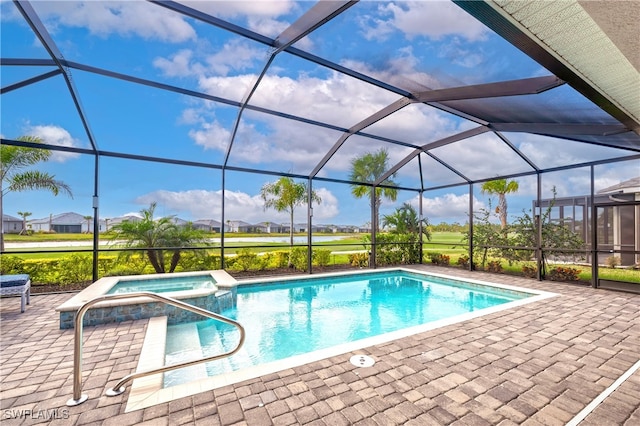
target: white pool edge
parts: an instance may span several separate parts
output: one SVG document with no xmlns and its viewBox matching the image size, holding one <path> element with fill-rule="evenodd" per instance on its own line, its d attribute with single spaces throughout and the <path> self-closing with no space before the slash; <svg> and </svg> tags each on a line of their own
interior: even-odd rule
<svg viewBox="0 0 640 426">
<path fill-rule="evenodd" d="M 559 295 L 555 293 L 467 278 L 463 278 L 409 268 L 389 268 L 364 271 L 351 271 L 339 273 L 317 274 L 312 277 L 315 278 L 390 271 L 401 271 L 426 275 L 530 294 L 534 296 L 432 322 L 339 345 L 236 371 L 202 379 L 167 388 L 162 388 L 162 380 L 153 381 L 158 385 L 150 385 L 150 381 L 140 384 L 136 383 L 138 379 L 133 382 L 125 410 L 127 412 L 138 410 L 162 403 L 208 391 L 261 376 L 296 367 L 309 363 L 336 356 L 346 354 L 345 360 L 348 361 L 351 352 L 454 324 L 551 298 Z M 166 341 L 166 325 L 159 321 L 149 322 L 141 354 L 146 353 L 148 343 L 151 351 L 160 350 L 157 341 L 162 341 L 162 360 L 154 358 L 157 363 L 144 365 L 146 370 L 164 366 L 164 345 Z M 290 281 L 304 279 L 305 277 L 293 276 L 269 279 L 241 281 L 237 285 L 278 281 Z M 145 358 L 145 362 L 151 362 L 151 359 Z M 138 366 L 142 365 L 140 360 Z"/>
<path fill-rule="evenodd" d="M 85 303 L 98 297 L 107 295 L 111 288 L 121 281 L 143 281 L 147 279 L 169 279 L 194 276 L 210 275 L 215 284 L 213 289 L 195 289 L 161 293 L 165 296 L 180 299 L 205 296 L 212 294 L 219 289 L 226 289 L 237 284 L 236 280 L 224 270 L 211 270 L 207 271 L 184 272 L 161 274 L 151 274 L 127 276 L 113 276 L 101 278 L 66 301 L 54 309 L 59 312 L 76 311 Z M 120 299 L 112 301 L 102 301 L 96 304 L 95 307 L 107 307 L 120 306 L 130 304 L 139 304 L 153 302 L 153 299 L 143 298 L 136 298 L 134 299 Z"/>
</svg>

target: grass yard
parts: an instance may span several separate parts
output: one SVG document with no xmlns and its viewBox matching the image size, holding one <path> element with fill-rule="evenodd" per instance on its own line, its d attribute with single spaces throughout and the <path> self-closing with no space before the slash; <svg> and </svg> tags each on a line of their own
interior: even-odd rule
<svg viewBox="0 0 640 426">
<path fill-rule="evenodd" d="M 23 260 L 30 261 L 50 261 L 61 260 L 75 253 L 85 254 L 90 257 L 92 251 L 90 245 L 80 247 L 74 246 L 72 242 L 83 241 L 90 243 L 94 236 L 90 234 L 35 234 L 27 236 L 21 236 L 13 234 L 8 234 L 4 236 L 6 242 L 36 242 L 43 243 L 44 247 L 20 249 L 11 249 L 3 254 L 16 256 Z M 429 262 L 430 254 L 438 253 L 449 256 L 451 265 L 456 265 L 459 257 L 467 254 L 468 249 L 463 240 L 464 235 L 459 232 L 434 232 L 430 241 L 424 244 L 423 248 L 425 257 L 425 262 Z M 348 253 L 368 250 L 363 243 L 363 234 L 343 234 L 335 235 L 336 239 L 331 241 L 313 242 L 313 250 L 323 249 L 331 251 L 330 265 L 349 264 Z M 233 255 L 243 248 L 249 248 L 254 253 L 264 253 L 288 250 L 289 246 L 288 242 L 257 242 L 228 242 L 225 246 L 225 255 Z M 599 277 L 603 279 L 631 282 L 640 284 L 640 270 L 616 268 L 599 267 Z M 591 280 L 592 271 L 590 266 L 576 265 L 556 265 L 559 266 L 569 266 L 578 270 L 578 277 L 580 281 L 587 282 Z M 504 273 L 521 275 L 523 264 L 517 263 L 510 265 L 505 261 L 500 261 Z M 241 237 L 245 238 L 258 237 L 288 237 L 288 234 L 250 234 L 226 233 L 228 238 Z M 219 243 L 213 242 L 210 254 L 219 256 L 220 252 Z M 46 242 L 70 242 L 68 246 L 62 244 L 56 247 L 46 247 Z M 117 256 L 119 251 L 102 251 L 101 256 Z M 101 235 L 101 242 L 110 241 L 109 235 Z M 101 245 L 101 249 L 106 248 L 114 249 L 113 245 Z M 210 238 L 220 238 L 220 234 L 210 234 Z M 335 236 L 327 234 L 314 234 L 314 236 Z M 305 247 L 305 244 L 294 244 L 298 247 Z M 297 234 L 296 237 L 305 236 L 305 234 Z M 555 265 L 550 265 L 548 269 L 552 269 Z M 37 251 L 39 253 L 27 253 Z"/>
</svg>

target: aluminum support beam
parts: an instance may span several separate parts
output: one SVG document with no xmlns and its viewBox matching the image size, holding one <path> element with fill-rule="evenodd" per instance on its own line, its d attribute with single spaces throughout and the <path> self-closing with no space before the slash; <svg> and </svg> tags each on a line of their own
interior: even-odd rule
<svg viewBox="0 0 640 426">
<path fill-rule="evenodd" d="M 351 135 L 356 133 L 390 115 L 410 104 L 412 101 L 407 98 L 401 98 L 370 116 L 361 121 L 357 124 L 346 131 L 333 146 L 311 172 L 310 177 L 314 178 L 319 172 L 340 148 Z"/>
<path fill-rule="evenodd" d="M 627 132 L 627 128 L 620 124 L 595 124 L 541 123 L 494 123 L 488 124 L 492 130 L 508 132 L 521 132 L 542 134 L 546 134 L 551 136 L 558 135 L 582 135 L 605 136 L 609 136 Z"/>
<path fill-rule="evenodd" d="M 465 139 L 487 132 L 489 129 L 483 126 L 480 126 L 442 139 L 425 145 L 415 150 L 390 169 L 376 181 L 372 184 L 375 186 L 379 185 L 408 163 L 414 158 L 421 153 Z"/>
<path fill-rule="evenodd" d="M 27 1 L 18 1 L 14 0 L 14 3 L 32 29 L 62 73 L 73 101 L 90 143 L 94 151 L 98 152 L 98 147 L 90 127 L 83 108 L 80 101 L 79 95 L 71 78 L 69 72 L 63 65 L 64 57 L 51 37 L 49 33 L 30 3 Z"/>
<path fill-rule="evenodd" d="M 44 74 L 42 74 L 22 81 L 0 88 L 0 95 L 11 92 L 11 91 L 19 89 L 30 85 L 61 74 L 63 72 L 59 69 L 57 69 Z"/>
<path fill-rule="evenodd" d="M 276 39 L 274 45 L 277 49 L 275 54 L 279 53 L 304 37 L 357 3 L 357 1 L 349 0 L 351 1 L 319 1 L 313 7 L 281 33 Z"/>
<path fill-rule="evenodd" d="M 422 92 L 415 94 L 415 98 L 421 102 L 438 102 L 460 100 L 526 95 L 538 94 L 566 83 L 554 76 L 546 76 L 532 78 L 466 86 L 460 87 L 433 90 Z"/>
<path fill-rule="evenodd" d="M 567 64 L 560 60 L 552 50 L 541 42 L 519 22 L 511 16 L 505 13 L 495 1 L 459 0 L 453 0 L 454 3 L 494 31 L 500 36 L 518 48 L 568 84 L 618 120 L 629 129 L 640 135 L 640 123 L 624 109 L 607 99 L 592 82 L 588 80 Z"/>
</svg>

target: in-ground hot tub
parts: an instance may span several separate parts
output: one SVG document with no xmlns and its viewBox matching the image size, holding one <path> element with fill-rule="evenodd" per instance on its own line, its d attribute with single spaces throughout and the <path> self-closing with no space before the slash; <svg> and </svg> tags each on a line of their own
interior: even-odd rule
<svg viewBox="0 0 640 426">
<path fill-rule="evenodd" d="M 60 315 L 60 329 L 74 328 L 75 314 L 84 303 L 103 295 L 149 291 L 161 294 L 220 314 L 223 310 L 235 307 L 237 298 L 237 281 L 223 270 L 113 277 L 103 277 L 61 305 L 56 308 Z M 99 302 L 87 311 L 82 321 L 85 326 L 148 318 L 167 315 L 169 324 L 201 320 L 201 315 L 148 298 L 139 297 L 130 299 L 121 299 Z"/>
</svg>

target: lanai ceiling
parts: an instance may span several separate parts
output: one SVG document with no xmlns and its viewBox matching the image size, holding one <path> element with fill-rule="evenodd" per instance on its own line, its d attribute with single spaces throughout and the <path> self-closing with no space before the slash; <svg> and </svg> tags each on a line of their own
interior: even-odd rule
<svg viewBox="0 0 640 426">
<path fill-rule="evenodd" d="M 300 4 L 297 18 L 275 35 L 233 15 L 223 14 L 219 2 L 150 1 L 143 7 L 155 16 L 178 16 L 192 24 L 212 46 L 223 36 L 242 56 L 244 46 L 264 51 L 262 63 L 233 76 L 226 69 L 192 83 L 159 71 L 164 63 L 156 58 L 154 72 L 134 72 L 149 64 L 138 64 L 135 53 L 110 51 L 108 41 L 98 34 L 87 34 L 87 39 L 68 43 L 49 18 L 51 6 L 43 2 L 14 2 L 16 9 L 44 48 L 38 56 L 25 56 L 18 43 L 13 47 L 2 44 L 2 101 L 30 88 L 36 90 L 46 79 L 62 82 L 71 100 L 67 113 L 77 116 L 85 133 L 87 148 L 55 148 L 107 156 L 155 159 L 231 170 L 284 175 L 348 183 L 347 173 L 338 165 L 361 153 L 380 148 L 390 151 L 393 168 L 373 184 L 381 184 L 395 172 L 414 177 L 402 180 L 402 188 L 422 190 L 611 161 L 640 161 L 640 2 L 630 1 L 542 1 L 440 1 L 418 7 L 415 2 L 370 2 L 326 1 Z M 225 119 L 219 111 L 207 129 L 216 126 L 218 132 L 189 131 L 193 143 L 215 145 L 215 155 L 162 156 L 162 144 L 172 142 L 159 139 L 153 152 L 117 144 L 118 135 L 108 128 L 118 127 L 116 110 L 108 124 L 102 122 L 111 112 L 101 110 L 96 95 L 105 79 L 144 88 L 151 99 L 170 102 L 174 95 L 207 103 L 228 114 Z M 477 44 L 464 45 L 464 37 L 452 42 L 448 52 L 437 51 L 417 34 L 405 33 L 401 49 L 393 46 L 383 24 L 371 17 L 377 12 L 394 13 L 396 24 L 402 19 L 432 25 L 429 7 L 442 7 L 452 14 L 465 12 L 481 22 L 475 40 L 497 34 L 505 40 L 502 48 L 517 66 L 503 66 L 504 57 L 494 51 L 491 57 L 498 72 L 476 76 L 471 61 Z M 533 147 L 554 152 L 573 152 L 572 162 L 548 161 L 534 155 Z M 83 49 L 105 49 L 101 60 L 87 62 Z M 503 158 L 500 169 L 483 165 L 484 157 Z M 422 65 L 417 58 L 430 55 L 439 58 L 436 65 Z M 302 79 L 318 83 L 308 92 L 300 91 Z M 262 135 L 277 135 L 277 142 L 268 139 L 255 141 Z M 199 46 L 184 46 L 182 51 L 197 50 Z M 124 110 L 128 90 L 122 89 Z M 2 143 L 19 143 L 3 136 Z M 361 22 L 359 29 L 348 26 Z M 261 159 L 253 161 L 251 152 Z"/>
</svg>

